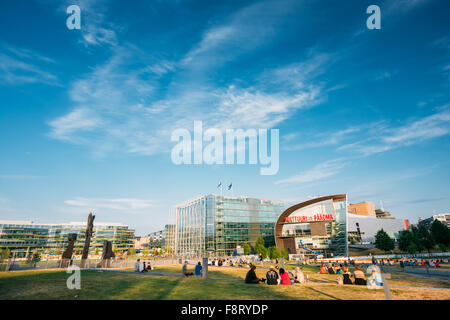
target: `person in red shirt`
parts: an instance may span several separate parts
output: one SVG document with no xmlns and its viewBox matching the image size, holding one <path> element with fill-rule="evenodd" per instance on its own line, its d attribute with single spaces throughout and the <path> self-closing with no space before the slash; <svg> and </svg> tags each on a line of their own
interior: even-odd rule
<svg viewBox="0 0 450 320">
<path fill-rule="evenodd" d="M 291 283 L 291 279 L 290 281 L 289 274 L 282 268 L 280 268 L 279 273 L 280 271 L 281 283 L 283 285 L 290 285 Z"/>
</svg>

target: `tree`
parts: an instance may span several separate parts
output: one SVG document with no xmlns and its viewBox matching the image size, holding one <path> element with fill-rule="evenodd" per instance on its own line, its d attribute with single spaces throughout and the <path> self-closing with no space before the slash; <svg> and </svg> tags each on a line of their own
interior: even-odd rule
<svg viewBox="0 0 450 320">
<path fill-rule="evenodd" d="M 441 243 L 439 243 L 438 246 L 441 252 L 446 252 L 447 250 L 447 246 L 445 244 Z"/>
<path fill-rule="evenodd" d="M 246 242 L 242 244 L 242 247 L 244 251 L 244 255 L 248 255 L 249 254 L 251 249 L 250 245 Z"/>
<path fill-rule="evenodd" d="M 263 258 L 267 257 L 268 251 L 267 253 L 267 248 L 265 247 L 263 238 L 260 235 L 256 241 L 255 246 L 255 250 L 257 254 L 262 255 L 263 255 Z M 262 254 L 265 253 L 265 256 Z"/>
<path fill-rule="evenodd" d="M 95 250 L 95 255 L 98 255 L 99 253 L 98 247 L 96 247 Z"/>
<path fill-rule="evenodd" d="M 388 234 L 382 229 L 376 233 L 375 238 L 375 247 L 386 252 L 392 251 L 394 249 L 395 245 L 394 240 L 390 238 Z"/>
<path fill-rule="evenodd" d="M 412 235 L 412 240 L 416 247 L 418 252 L 422 252 L 424 249 L 423 244 L 420 240 L 421 235 L 420 234 L 419 230 L 416 226 L 412 226 L 411 229 Z"/>
<path fill-rule="evenodd" d="M 434 248 L 435 244 L 434 240 L 428 229 L 423 225 L 419 226 L 419 227 L 417 232 L 419 244 L 425 249 L 429 252 L 430 252 L 430 250 Z"/>
<path fill-rule="evenodd" d="M 440 244 L 442 244 L 446 246 L 450 245 L 450 230 L 445 224 L 438 220 L 434 220 L 432 224 L 431 223 L 430 231 L 435 243 Z"/>
<path fill-rule="evenodd" d="M 277 259 L 281 257 L 281 254 L 279 250 L 276 246 L 272 246 L 270 247 L 269 247 L 268 251 L 270 259 Z"/>
<path fill-rule="evenodd" d="M 259 247 L 260 251 L 261 252 L 257 253 L 261 255 L 263 259 L 267 258 L 268 254 L 268 249 L 264 247 L 260 247 L 260 249 Z"/>
<path fill-rule="evenodd" d="M 413 242 L 409 244 L 406 251 L 410 254 L 415 254 L 418 250 L 418 249 L 417 245 Z"/>
<path fill-rule="evenodd" d="M 33 256 L 31 261 L 32 265 L 34 265 L 35 268 L 36 266 L 36 265 L 39 261 L 40 263 L 41 258 L 40 254 L 38 250 L 34 250 L 36 251 L 33 251 Z"/>
<path fill-rule="evenodd" d="M 283 250 L 282 248 L 281 255 L 285 260 L 287 260 L 289 259 L 289 254 L 286 248 L 284 248 Z"/>
<path fill-rule="evenodd" d="M 136 252 L 134 248 L 129 248 L 128 251 L 128 255 L 132 256 L 130 255 L 136 255 Z"/>
<path fill-rule="evenodd" d="M 2 259 L 5 260 L 9 259 L 9 258 L 11 254 L 11 252 L 9 248 L 5 248 L 2 252 Z"/>
</svg>

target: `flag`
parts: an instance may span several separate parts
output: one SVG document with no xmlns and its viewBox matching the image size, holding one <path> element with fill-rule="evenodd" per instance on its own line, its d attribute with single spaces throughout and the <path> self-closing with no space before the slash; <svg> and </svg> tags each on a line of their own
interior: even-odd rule
<svg viewBox="0 0 450 320">
<path fill-rule="evenodd" d="M 232 187 L 232 183 L 230 183 L 229 187 L 228 185 L 228 189 L 229 191 Z"/>
<path fill-rule="evenodd" d="M 217 187 L 217 188 L 221 187 L 222 183 L 221 181 L 218 186 Z"/>
</svg>

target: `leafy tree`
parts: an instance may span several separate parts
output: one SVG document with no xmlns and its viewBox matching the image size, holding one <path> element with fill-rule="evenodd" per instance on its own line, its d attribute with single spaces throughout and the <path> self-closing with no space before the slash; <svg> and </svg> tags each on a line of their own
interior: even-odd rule
<svg viewBox="0 0 450 320">
<path fill-rule="evenodd" d="M 406 251 L 411 254 L 415 254 L 418 250 L 418 249 L 417 245 L 413 242 L 411 242 L 408 246 Z"/>
<path fill-rule="evenodd" d="M 5 260 L 9 259 L 10 255 L 11 257 L 11 252 L 9 248 L 5 248 L 2 252 L 2 259 Z"/>
<path fill-rule="evenodd" d="M 447 251 L 447 246 L 445 244 L 439 243 L 438 246 L 440 250 L 440 251 L 445 252 Z"/>
<path fill-rule="evenodd" d="M 268 254 L 268 249 L 264 247 L 259 247 L 260 251 L 261 252 L 257 253 L 261 255 L 263 259 L 267 258 Z"/>
<path fill-rule="evenodd" d="M 270 259 L 277 259 L 281 257 L 281 254 L 279 250 L 276 246 L 272 246 L 270 247 L 269 247 L 268 251 Z"/>
<path fill-rule="evenodd" d="M 264 241 L 262 237 L 260 235 L 256 241 L 255 246 L 255 250 L 257 254 L 262 255 L 263 255 L 263 258 L 267 257 L 268 253 L 268 251 L 264 244 Z M 265 253 L 265 257 L 264 255 Z"/>
<path fill-rule="evenodd" d="M 391 251 L 394 249 L 395 245 L 394 240 L 390 238 L 388 234 L 382 229 L 376 233 L 375 238 L 375 247 L 386 252 Z"/>
<path fill-rule="evenodd" d="M 428 229 L 424 226 L 422 225 L 421 227 L 420 225 L 417 231 L 418 240 L 420 245 L 429 252 L 430 252 L 430 250 L 434 248 L 435 244 L 434 240 Z"/>
<path fill-rule="evenodd" d="M 136 255 L 136 252 L 134 248 L 129 248 L 128 251 L 128 255 Z"/>
<path fill-rule="evenodd" d="M 34 251 L 33 252 L 33 256 L 31 262 L 34 266 L 35 268 L 36 266 L 36 265 L 40 260 L 41 262 L 41 257 L 39 252 L 40 251 L 36 250 Z"/>
<path fill-rule="evenodd" d="M 281 255 L 285 260 L 287 260 L 289 259 L 289 254 L 286 248 L 284 248 L 283 250 L 282 248 Z"/>
<path fill-rule="evenodd" d="M 149 249 L 147 248 L 142 251 L 143 255 L 149 255 Z M 152 254 L 155 254 L 155 247 L 152 251 Z"/>
<path fill-rule="evenodd" d="M 250 245 L 246 242 L 242 244 L 242 247 L 244 251 L 244 255 L 248 255 L 250 253 L 251 249 Z"/>
<path fill-rule="evenodd" d="M 96 247 L 95 250 L 95 255 L 98 255 L 99 253 L 98 247 Z"/>
<path fill-rule="evenodd" d="M 420 234 L 419 230 L 416 226 L 412 226 L 411 229 L 411 231 L 413 235 L 412 240 L 416 246 L 418 252 L 422 252 L 424 249 L 422 242 L 420 240 L 421 235 Z"/>
<path fill-rule="evenodd" d="M 435 243 L 440 244 L 442 244 L 446 246 L 450 245 L 450 230 L 445 224 L 438 220 L 434 220 L 432 224 L 431 223 L 430 231 Z"/>
</svg>

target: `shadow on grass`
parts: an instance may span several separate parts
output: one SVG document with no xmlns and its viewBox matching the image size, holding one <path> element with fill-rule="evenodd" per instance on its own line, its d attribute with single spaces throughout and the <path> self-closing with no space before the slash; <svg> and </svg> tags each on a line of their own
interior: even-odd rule
<svg viewBox="0 0 450 320">
<path fill-rule="evenodd" d="M 321 291 L 313 288 L 311 287 L 304 287 L 306 288 L 322 295 L 324 295 L 331 298 L 335 300 L 343 300 L 334 296 Z"/>
</svg>

